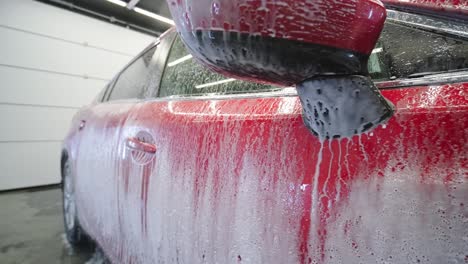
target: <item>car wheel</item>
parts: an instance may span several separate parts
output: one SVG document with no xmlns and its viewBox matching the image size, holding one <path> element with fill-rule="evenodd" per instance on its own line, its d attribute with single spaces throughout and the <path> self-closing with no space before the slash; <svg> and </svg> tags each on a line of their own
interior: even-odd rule
<svg viewBox="0 0 468 264">
<path fill-rule="evenodd" d="M 88 242 L 87 236 L 84 231 L 81 227 L 78 220 L 74 188 L 74 182 L 72 176 L 71 164 L 67 159 L 63 165 L 62 170 L 63 180 L 62 184 L 63 202 L 63 211 L 65 232 L 67 239 L 71 245 L 80 245 L 84 244 Z"/>
</svg>

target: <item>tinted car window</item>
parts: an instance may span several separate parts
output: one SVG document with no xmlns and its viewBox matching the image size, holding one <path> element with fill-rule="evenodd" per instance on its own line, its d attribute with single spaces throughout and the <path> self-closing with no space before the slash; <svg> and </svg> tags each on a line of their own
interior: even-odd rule
<svg viewBox="0 0 468 264">
<path fill-rule="evenodd" d="M 277 89 L 277 87 L 232 79 L 208 70 L 196 62 L 188 52 L 185 47 L 180 38 L 176 37 L 168 58 L 162 78 L 160 86 L 159 97 L 165 97 L 175 95 L 180 95 L 189 96 L 213 93 L 228 94 L 232 93 L 249 92 L 265 91 Z"/>
<path fill-rule="evenodd" d="M 372 54 L 369 60 L 369 71 L 373 79 L 384 80 L 389 79 L 419 77 L 425 74 L 458 70 L 468 68 L 468 41 L 462 37 L 458 37 L 452 34 L 445 34 L 442 32 L 430 31 L 400 22 L 387 21 L 377 45 Z"/>
<path fill-rule="evenodd" d="M 156 66 L 156 62 L 155 58 L 156 46 L 147 51 L 126 68 L 122 72 L 118 77 L 110 93 L 109 100 L 127 99 L 134 98 L 143 98 L 146 90 L 150 88 L 151 80 L 154 76 L 153 72 L 154 72 Z"/>
</svg>

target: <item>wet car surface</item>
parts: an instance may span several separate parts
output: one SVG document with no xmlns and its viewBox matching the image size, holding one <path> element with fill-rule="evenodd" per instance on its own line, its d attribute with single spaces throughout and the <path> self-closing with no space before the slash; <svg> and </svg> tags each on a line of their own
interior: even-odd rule
<svg viewBox="0 0 468 264">
<path fill-rule="evenodd" d="M 94 102 L 76 115 L 65 143 L 62 161 L 70 165 L 79 224 L 102 248 L 114 263 L 310 263 L 462 263 L 467 261 L 467 212 L 468 188 L 466 183 L 467 167 L 468 81 L 468 39 L 449 28 L 467 28 L 466 23 L 390 9 L 389 15 L 382 34 L 369 59 L 368 71 L 382 94 L 394 107 L 396 113 L 385 124 L 362 134 L 332 140 L 314 136 L 304 124 L 302 107 L 295 89 L 244 82 L 214 73 L 200 66 L 190 55 L 175 31 L 169 31 L 118 74 Z M 436 31 L 427 29 L 429 21 L 447 26 Z M 420 25 L 408 19 L 418 17 Z"/>
</svg>

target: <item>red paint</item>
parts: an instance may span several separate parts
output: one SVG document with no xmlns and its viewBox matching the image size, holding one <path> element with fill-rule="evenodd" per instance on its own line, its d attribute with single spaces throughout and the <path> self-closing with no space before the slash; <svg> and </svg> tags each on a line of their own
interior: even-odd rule
<svg viewBox="0 0 468 264">
<path fill-rule="evenodd" d="M 419 255 L 409 253 L 403 256 L 408 263 L 413 257 L 432 256 L 431 262 L 439 263 L 461 252 L 443 252 L 439 257 L 431 242 L 444 240 L 454 249 L 463 248 L 465 227 L 468 171 L 467 143 L 468 105 L 468 82 L 453 84 L 385 89 L 382 94 L 395 105 L 396 112 L 385 128 L 379 127 L 369 135 L 321 144 L 304 126 L 301 115 L 301 107 L 297 97 L 283 96 L 260 98 L 235 98 L 196 100 L 175 100 L 119 101 L 88 105 L 75 116 L 64 146 L 72 161 L 80 223 L 101 246 L 114 263 L 183 263 L 220 262 L 287 263 L 294 259 L 301 263 L 327 263 L 332 250 L 353 251 L 376 254 L 373 263 L 382 260 L 375 250 L 368 249 L 369 244 L 358 236 L 368 236 L 370 244 L 389 243 L 382 251 L 401 252 L 413 246 Z M 146 163 L 135 162 L 133 149 L 126 147 L 127 139 L 136 138 L 141 131 L 152 136 L 154 146 L 144 145 L 143 149 L 154 151 L 154 159 Z M 386 192 L 394 181 L 398 187 L 394 190 L 407 204 L 416 203 L 409 214 L 405 203 L 393 205 Z M 438 237 L 427 239 L 435 223 L 437 228 L 449 231 Z M 323 157 L 319 167 L 318 182 L 313 181 L 321 147 Z M 313 204 L 312 193 L 316 182 L 319 196 L 318 204 Z M 418 242 L 429 244 L 430 253 L 410 243 Z M 376 213 L 387 208 L 395 219 Z M 340 236 L 346 238 L 349 244 L 336 246 Z M 385 239 L 375 239 L 375 233 L 380 230 L 396 232 L 381 232 Z M 378 199 L 369 199 L 361 192 L 374 194 Z M 416 239 L 409 242 L 403 239 L 408 233 Z M 80 120 L 86 120 L 86 126 L 80 130 Z M 410 215 L 416 223 L 403 220 Z M 259 251 L 251 245 L 252 241 L 258 243 Z M 356 209 L 356 215 L 350 214 L 349 208 Z M 373 226 L 367 226 L 370 218 L 374 220 Z M 400 173 L 414 178 L 399 177 Z M 362 194 L 365 202 L 358 202 Z"/>
<path fill-rule="evenodd" d="M 353 0 L 331 1 L 326 0 L 306 1 L 289 0 L 275 1 L 264 1 L 260 0 L 248 1 L 244 0 L 192 1 L 184 1 L 177 3 L 168 0 L 171 11 L 179 30 L 191 32 L 197 29 L 214 30 L 221 29 L 228 30 L 227 25 L 231 25 L 230 31 L 245 33 L 267 37 L 290 39 L 355 51 L 365 54 L 370 54 L 381 32 L 386 15 L 385 9 L 380 1 L 370 0 Z M 212 21 L 208 28 L 206 21 Z M 324 35 L 323 32 L 330 32 Z"/>
<path fill-rule="evenodd" d="M 326 187 L 328 196 L 321 198 L 319 205 L 320 212 L 318 226 L 310 233 L 311 188 L 320 142 L 302 125 L 300 105 L 297 98 L 279 97 L 255 99 L 199 100 L 141 102 L 129 108 L 119 103 L 96 105 L 84 109 L 75 121 L 87 118 L 87 130 L 79 133 L 91 133 L 90 137 L 80 142 L 82 150 L 86 145 L 103 150 L 92 153 L 80 153 L 79 161 L 76 165 L 77 182 L 84 178 L 80 173 L 81 169 L 106 167 L 105 163 L 120 164 L 116 172 L 123 173 L 124 178 L 115 178 L 116 185 L 127 185 L 125 195 L 115 193 L 118 202 L 139 195 L 142 208 L 120 207 L 118 214 L 120 220 L 141 215 L 140 233 L 129 233 L 128 220 L 122 221 L 122 228 L 106 235 L 101 232 L 102 224 L 99 219 L 104 212 L 94 210 L 91 204 L 106 198 L 95 192 L 91 197 L 79 197 L 80 213 L 86 228 L 112 259 L 130 263 L 156 253 L 146 250 L 142 253 L 134 252 L 125 241 L 146 240 L 146 233 L 153 223 L 147 221 L 147 206 L 156 202 L 157 193 L 152 193 L 148 182 L 158 179 L 158 162 L 139 167 L 123 156 L 121 149 L 108 156 L 105 149 L 117 149 L 123 144 L 122 139 L 139 131 L 147 131 L 153 135 L 159 151 L 166 148 L 170 149 L 162 159 L 171 164 L 168 173 L 185 181 L 193 176 L 193 214 L 194 220 L 199 213 L 197 208 L 204 206 L 202 198 L 207 187 L 213 191 L 212 212 L 216 215 L 219 199 L 227 190 L 241 192 L 239 178 L 246 165 L 267 169 L 251 176 L 262 182 L 269 182 L 264 189 L 257 189 L 259 202 L 268 208 L 278 206 L 277 196 L 269 197 L 269 193 L 287 181 L 296 188 L 285 192 L 275 193 L 291 200 L 291 204 L 281 217 L 292 226 L 300 225 L 298 237 L 301 242 L 297 254 L 303 263 L 308 263 L 312 249 L 308 246 L 310 235 L 318 236 L 320 256 L 314 255 L 324 263 L 330 222 L 340 214 L 340 204 L 345 204 L 352 191 L 351 185 L 359 179 L 372 180 L 383 177 L 381 172 L 395 161 L 392 171 L 402 171 L 407 165 L 418 171 L 420 186 L 450 186 L 454 184 L 452 175 L 463 173 L 467 177 L 467 159 L 466 155 L 468 114 L 468 82 L 459 84 L 424 87 L 415 87 L 384 90 L 383 95 L 396 105 L 396 113 L 385 128 L 377 128 L 371 136 L 362 136 L 362 147 L 358 137 L 342 142 L 325 142 L 318 186 L 321 194 Z M 74 144 L 79 140 L 78 134 L 72 134 L 65 143 L 71 152 L 75 152 Z M 290 226 L 285 224 L 284 229 L 266 232 L 277 232 L 280 237 L 290 231 Z M 124 253 L 114 251 L 115 245 L 123 242 Z M 355 222 L 350 222 L 344 229 L 344 235 L 348 234 Z M 184 193 L 173 192 L 172 199 L 184 198 Z M 94 189 L 90 182 L 85 182 L 80 188 Z M 103 175 L 93 175 L 96 184 L 102 180 Z M 166 222 L 167 228 L 178 228 L 176 223 Z M 332 198 L 338 193 L 342 197 L 339 202 Z M 352 242 L 352 248 L 362 247 L 358 242 Z M 90 142 L 94 137 L 108 140 Z M 215 219 L 211 219 L 213 228 L 218 228 Z M 336 189 L 341 177 L 342 189 Z M 227 186 L 223 184 L 228 180 L 234 184 Z M 214 175 L 214 180 L 208 180 L 207 175 Z M 293 105 L 284 110 L 289 101 Z M 250 152 L 248 161 L 242 160 Z M 84 193 L 90 190 L 80 190 L 77 194 Z M 326 180 L 330 169 L 332 177 Z M 120 136 L 113 136 L 119 130 Z M 439 217 L 434 214 L 425 217 Z M 302 191 L 298 186 L 306 186 Z M 107 175 L 111 178 L 117 175 Z M 410 195 L 404 192 L 400 195 Z"/>
</svg>

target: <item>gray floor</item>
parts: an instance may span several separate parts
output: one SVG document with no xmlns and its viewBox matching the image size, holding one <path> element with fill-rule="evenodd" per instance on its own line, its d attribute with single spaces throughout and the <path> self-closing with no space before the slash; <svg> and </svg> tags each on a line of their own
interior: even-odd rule
<svg viewBox="0 0 468 264">
<path fill-rule="evenodd" d="M 57 188 L 50 189 L 4 193 L 0 193 L 0 263 L 6 264 L 15 263 L 21 264 L 36 263 L 45 263 L 49 264 L 58 263 L 96 263 L 91 260 L 94 250 L 93 248 L 73 249 L 66 243 L 63 231 L 63 227 L 61 194 L 61 190 Z"/>
</svg>

